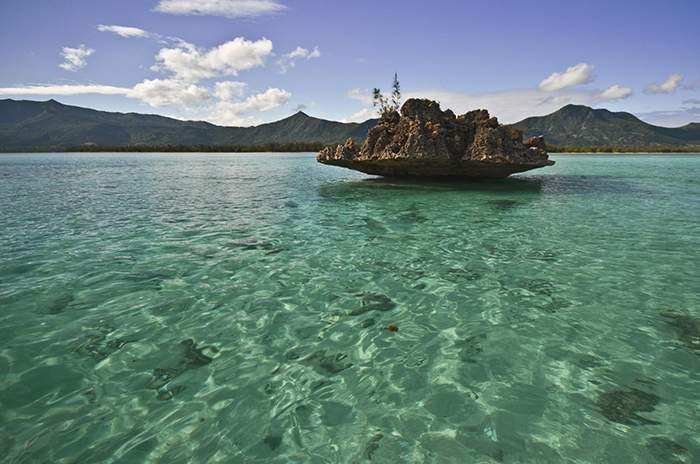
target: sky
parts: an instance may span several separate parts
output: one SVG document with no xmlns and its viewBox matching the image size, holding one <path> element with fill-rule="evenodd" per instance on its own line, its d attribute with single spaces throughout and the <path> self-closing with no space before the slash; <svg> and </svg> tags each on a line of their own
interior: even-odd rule
<svg viewBox="0 0 700 464">
<path fill-rule="evenodd" d="M 109 111 L 152 113 L 183 119 L 204 120 L 223 125 L 249 126 L 280 119 L 299 111 L 321 118 L 345 121 L 361 121 L 375 116 L 371 101 L 371 88 L 388 89 L 396 71 L 405 97 L 433 98 L 457 113 L 484 107 L 506 124 L 531 116 L 544 115 L 570 103 L 630 112 L 648 122 L 671 127 L 700 120 L 700 2 L 696 0 L 645 1 L 519 1 L 401 0 L 0 0 L 0 98 L 48 100 Z"/>
</svg>

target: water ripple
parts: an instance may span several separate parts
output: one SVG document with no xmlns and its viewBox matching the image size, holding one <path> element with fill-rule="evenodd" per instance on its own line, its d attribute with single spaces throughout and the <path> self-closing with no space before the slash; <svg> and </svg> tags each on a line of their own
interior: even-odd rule
<svg viewBox="0 0 700 464">
<path fill-rule="evenodd" d="M 700 459 L 695 408 L 699 390 L 700 291 L 696 255 L 700 245 L 699 188 L 700 158 L 688 156 L 558 157 L 556 166 L 509 180 L 473 183 L 403 181 L 373 178 L 316 164 L 310 155 L 148 154 L 52 155 L 0 155 L 0 448 L 6 462 L 543 462 L 693 462 Z"/>
</svg>

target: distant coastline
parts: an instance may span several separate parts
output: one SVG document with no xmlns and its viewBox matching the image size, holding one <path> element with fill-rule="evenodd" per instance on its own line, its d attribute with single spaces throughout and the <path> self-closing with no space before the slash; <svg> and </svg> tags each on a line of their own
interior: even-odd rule
<svg viewBox="0 0 700 464">
<path fill-rule="evenodd" d="M 337 144 L 330 144 L 314 142 L 293 142 L 289 143 L 274 143 L 251 145 L 128 145 L 124 146 L 94 145 L 69 146 L 63 149 L 46 150 L 48 149 L 7 150 L 0 148 L 0 153 L 111 153 L 115 152 L 126 153 L 238 153 L 285 152 L 289 153 L 310 152 L 318 152 L 327 146 L 333 146 Z M 675 153 L 700 154 L 700 146 L 681 146 L 625 147 L 607 146 L 603 147 L 581 146 L 558 146 L 547 144 L 547 152 L 554 154 L 671 154 Z"/>
<path fill-rule="evenodd" d="M 210 153 L 241 153 L 264 152 L 317 152 L 323 149 L 328 144 L 313 142 L 292 142 L 290 143 L 274 143 L 255 145 L 144 145 L 122 146 L 83 146 L 67 147 L 63 152 L 141 152 L 145 153 L 154 152 L 166 153 L 170 152 L 175 153 L 189 153 L 193 152 Z"/>
<path fill-rule="evenodd" d="M 118 146 L 84 145 L 67 147 L 61 150 L 34 150 L 10 151 L 0 149 L 0 153 L 45 153 L 66 152 L 107 153 L 111 152 L 136 153 L 250 153 L 273 152 L 318 152 L 327 146 L 337 144 L 330 144 L 314 142 L 293 142 L 289 143 L 274 143 L 251 145 L 134 145 Z M 554 154 L 660 154 L 665 153 L 670 154 L 677 153 L 700 154 L 700 146 L 678 146 L 628 147 L 606 146 L 602 147 L 584 146 L 558 146 L 547 144 L 547 152 Z"/>
<path fill-rule="evenodd" d="M 315 118 L 300 111 L 282 120 L 250 127 L 223 127 L 204 122 L 178 120 L 155 115 L 112 113 L 62 104 L 54 100 L 44 102 L 5 99 L 0 101 L 0 152 L 129 152 L 288 152 L 319 151 L 328 144 L 344 143 L 349 137 L 361 144 L 378 120 L 369 119 L 361 123 L 349 123 Z M 650 125 L 628 113 L 596 109 L 580 105 L 568 105 L 549 115 L 529 118 L 509 126 L 522 131 L 523 141 L 533 136 L 544 135 L 550 153 L 659 153 L 663 152 L 700 153 L 700 122 L 674 128 Z"/>
<path fill-rule="evenodd" d="M 636 147 L 618 146 L 603 146 L 599 147 L 591 146 L 558 146 L 547 144 L 547 153 L 561 153 L 584 154 L 616 154 L 635 153 L 639 154 L 678 153 L 695 153 L 700 154 L 700 146 L 640 146 Z"/>
</svg>

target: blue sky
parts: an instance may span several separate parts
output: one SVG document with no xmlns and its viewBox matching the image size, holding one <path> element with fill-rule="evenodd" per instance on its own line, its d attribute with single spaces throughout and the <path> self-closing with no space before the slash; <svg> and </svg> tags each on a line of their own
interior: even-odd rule
<svg viewBox="0 0 700 464">
<path fill-rule="evenodd" d="M 432 97 L 459 113 L 482 106 L 507 123 L 532 115 L 546 114 L 570 102 L 631 112 L 652 123 L 675 126 L 700 119 L 700 1 L 502 1 L 474 2 L 451 0 L 419 1 L 233 0 L 1 0 L 0 9 L 0 98 L 43 100 L 54 98 L 62 102 L 105 110 L 155 113 L 185 119 L 200 119 L 226 125 L 248 125 L 280 119 L 302 109 L 310 115 L 337 120 L 362 120 L 373 116 L 368 92 L 372 87 L 388 87 L 394 72 L 398 72 L 406 96 Z"/>
</svg>

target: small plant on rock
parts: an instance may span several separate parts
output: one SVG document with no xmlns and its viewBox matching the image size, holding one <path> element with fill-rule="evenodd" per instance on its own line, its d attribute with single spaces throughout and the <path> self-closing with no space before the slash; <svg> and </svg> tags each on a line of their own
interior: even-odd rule
<svg viewBox="0 0 700 464">
<path fill-rule="evenodd" d="M 378 109 L 380 117 L 382 117 L 394 111 L 398 112 L 401 104 L 401 91 L 397 73 L 395 73 L 392 85 L 392 94 L 388 97 L 384 96 L 379 88 L 373 88 L 373 106 Z"/>
</svg>

